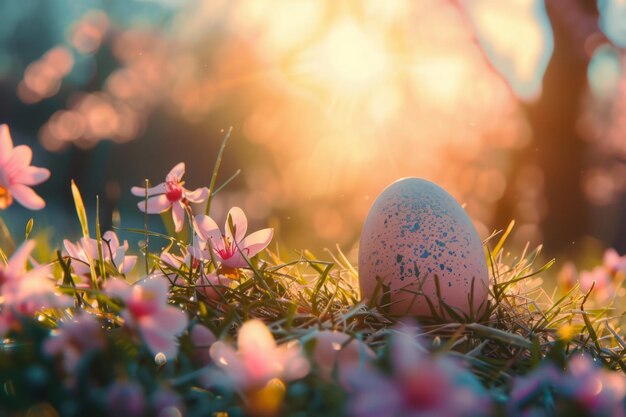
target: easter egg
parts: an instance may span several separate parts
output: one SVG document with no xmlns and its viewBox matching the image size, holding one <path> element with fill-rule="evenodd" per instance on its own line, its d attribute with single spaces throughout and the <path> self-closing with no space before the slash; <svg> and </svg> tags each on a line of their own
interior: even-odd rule
<svg viewBox="0 0 626 417">
<path fill-rule="evenodd" d="M 475 317 L 485 310 L 487 301 L 489 277 L 481 239 L 466 212 L 452 196 L 434 183 L 418 178 L 407 178 L 396 181 L 386 188 L 374 202 L 363 227 L 359 249 L 359 278 L 361 293 L 364 300 L 373 301 L 393 314 L 403 316 L 445 317 L 449 319 L 457 315 L 463 318 Z"/>
</svg>

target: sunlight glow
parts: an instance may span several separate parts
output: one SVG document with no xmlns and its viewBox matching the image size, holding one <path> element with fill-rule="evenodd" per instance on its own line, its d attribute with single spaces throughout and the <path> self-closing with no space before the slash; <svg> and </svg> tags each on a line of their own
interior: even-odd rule
<svg viewBox="0 0 626 417">
<path fill-rule="evenodd" d="M 371 34 L 364 31 L 353 21 L 346 19 L 333 26 L 320 43 L 313 47 L 309 53 L 316 64 L 316 74 L 332 84 L 339 89 L 352 91 L 366 88 L 380 79 L 390 68 L 388 53 L 382 41 Z"/>
<path fill-rule="evenodd" d="M 412 70 L 413 78 L 413 86 L 417 94 L 426 94 L 433 102 L 443 105 L 449 109 L 454 109 L 459 99 L 464 85 L 469 82 L 468 75 L 468 65 L 467 60 L 462 57 L 450 55 L 442 56 L 429 56 L 421 58 L 417 61 Z"/>
</svg>

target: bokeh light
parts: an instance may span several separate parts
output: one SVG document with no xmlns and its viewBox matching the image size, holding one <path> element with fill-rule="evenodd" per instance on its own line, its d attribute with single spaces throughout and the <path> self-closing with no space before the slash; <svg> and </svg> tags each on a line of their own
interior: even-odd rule
<svg viewBox="0 0 626 417">
<path fill-rule="evenodd" d="M 214 201 L 214 216 L 222 219 L 231 204 L 243 207 L 253 222 L 273 224 L 288 248 L 354 246 L 370 204 L 386 185 L 403 176 L 419 176 L 438 182 L 464 204 L 483 238 L 516 218 L 518 226 L 514 241 L 539 243 L 544 236 L 542 226 L 555 214 L 546 195 L 550 182 L 537 142 L 546 126 L 532 117 L 533 105 L 546 99 L 543 84 L 550 62 L 560 59 L 556 52 L 564 24 L 571 33 L 567 39 L 581 39 L 588 85 L 582 87 L 581 113 L 571 123 L 592 150 L 585 154 L 586 170 L 580 174 L 579 190 L 591 207 L 618 207 L 626 190 L 623 179 L 624 169 L 624 61 L 619 20 L 622 1 L 600 1 L 591 14 L 597 27 L 582 38 L 576 31 L 581 24 L 580 7 L 566 15 L 557 7 L 538 0 L 478 1 L 340 0 L 218 0 L 209 2 L 175 1 L 139 1 L 106 5 L 94 0 L 78 7 L 48 6 L 58 22 L 37 56 L 28 58 L 0 49 L 13 64 L 0 65 L 0 74 L 18 74 L 17 82 L 1 75 L 27 110 L 37 109 L 41 122 L 28 124 L 46 150 L 68 156 L 77 148 L 96 159 L 113 164 L 106 182 L 95 175 L 93 193 L 111 197 L 109 212 L 114 213 L 118 204 L 129 204 L 127 189 L 146 176 L 157 176 L 159 163 L 166 167 L 181 160 L 205 170 L 193 180 L 202 181 L 219 143 L 220 131 L 232 123 L 238 143 L 225 163 L 225 178 L 240 167 L 243 174 Z M 15 29 L 28 20 L 26 8 L 3 6 L 7 21 Z M 158 164 L 136 163 L 149 155 L 166 155 Z M 608 236 L 590 226 L 588 231 L 604 240 Z M 155 172 L 138 173 L 147 166 Z"/>
</svg>

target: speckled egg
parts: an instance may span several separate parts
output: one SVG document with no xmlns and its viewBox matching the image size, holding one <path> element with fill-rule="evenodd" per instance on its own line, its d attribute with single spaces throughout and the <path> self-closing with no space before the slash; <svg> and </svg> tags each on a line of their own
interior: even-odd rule
<svg viewBox="0 0 626 417">
<path fill-rule="evenodd" d="M 389 311 L 394 315 L 419 316 L 433 316 L 427 298 L 431 302 L 438 315 L 450 318 L 440 300 L 462 316 L 478 315 L 485 309 L 487 300 L 489 277 L 481 239 L 465 211 L 453 197 L 434 183 L 419 178 L 406 178 L 397 181 L 386 188 L 373 204 L 362 230 L 359 251 L 359 278 L 362 297 L 366 300 L 373 298 L 379 279 L 384 284 L 379 293 L 386 293 L 375 302 L 389 302 Z M 439 283 L 439 297 L 436 288 L 436 278 Z"/>
</svg>

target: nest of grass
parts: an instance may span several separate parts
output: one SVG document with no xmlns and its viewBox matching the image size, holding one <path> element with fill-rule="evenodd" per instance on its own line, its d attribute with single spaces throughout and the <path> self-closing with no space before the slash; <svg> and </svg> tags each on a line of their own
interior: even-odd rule
<svg viewBox="0 0 626 417">
<path fill-rule="evenodd" d="M 506 231 L 492 234 L 485 242 L 490 272 L 489 303 L 481 317 L 461 317 L 439 300 L 446 310 L 418 319 L 427 347 L 434 352 L 447 352 L 464 360 L 488 388 L 506 385 L 516 375 L 523 374 L 547 357 L 558 363 L 565 363 L 565 358 L 574 351 L 585 351 L 603 363 L 606 368 L 626 370 L 625 360 L 626 344 L 618 334 L 619 317 L 613 317 L 614 310 L 610 306 L 603 309 L 584 309 L 591 291 L 583 294 L 577 286 L 562 295 L 556 289 L 550 294 L 545 291 L 540 275 L 554 264 L 554 260 L 539 265 L 541 246 L 529 251 L 528 246 L 518 257 L 504 250 L 505 242 L 513 227 L 512 221 Z M 177 270 L 161 262 L 153 255 L 155 267 L 150 271 L 163 273 L 173 285 L 173 299 L 197 321 L 207 326 L 219 337 L 229 333 L 233 335 L 242 323 L 253 317 L 264 320 L 279 341 L 298 339 L 306 342 L 322 330 L 339 330 L 365 342 L 375 351 L 386 348 L 386 337 L 403 318 L 388 314 L 388 304 L 381 302 L 367 304 L 361 301 L 358 291 L 358 273 L 338 246 L 335 252 L 327 251 L 333 262 L 321 260 L 308 251 L 302 252 L 297 260 L 284 262 L 277 252 L 267 251 L 268 259 L 261 261 L 257 259 L 249 260 L 249 269 L 229 276 L 237 285 L 218 287 L 219 301 L 200 298 L 193 283 L 207 272 L 201 265 L 193 269 L 186 264 Z M 184 244 L 164 235 L 150 234 L 155 237 L 170 239 L 168 250 Z M 187 285 L 174 280 L 182 276 Z"/>
</svg>

